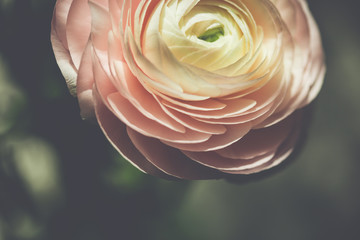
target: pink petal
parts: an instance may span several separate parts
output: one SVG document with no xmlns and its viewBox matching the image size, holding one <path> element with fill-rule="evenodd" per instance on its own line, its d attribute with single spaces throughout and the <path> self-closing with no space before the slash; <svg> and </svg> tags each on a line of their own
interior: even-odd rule
<svg viewBox="0 0 360 240">
<path fill-rule="evenodd" d="M 224 126 L 217 124 L 210 124 L 200 121 L 189 116 L 170 109 L 167 109 L 165 106 L 165 111 L 172 117 L 177 121 L 182 124 L 187 128 L 191 129 L 195 131 L 218 135 L 216 134 L 222 134 L 226 132 L 226 128 Z"/>
<path fill-rule="evenodd" d="M 112 114 L 102 102 L 102 101 L 96 90 L 94 90 L 95 106 L 97 119 L 99 124 L 105 135 L 116 150 L 128 161 L 136 167 L 142 171 L 152 175 L 167 178 L 167 175 L 161 171 L 148 161 L 136 148 L 132 143 L 128 136 L 126 130 L 126 126 Z"/>
<path fill-rule="evenodd" d="M 212 151 L 224 148 L 232 144 L 240 139 L 247 134 L 250 130 L 252 125 L 249 122 L 244 124 L 234 125 L 230 125 L 226 126 L 227 131 L 223 134 L 217 135 L 213 135 L 206 141 L 199 143 L 189 143 L 191 142 L 185 143 L 171 142 L 164 140 L 162 141 L 170 146 L 186 151 L 193 151 L 197 152 L 204 151 Z"/>
<path fill-rule="evenodd" d="M 95 117 L 94 103 L 92 90 L 94 83 L 94 78 L 92 66 L 92 52 L 93 50 L 90 42 L 89 42 L 82 57 L 79 69 L 77 83 L 77 95 L 81 113 L 82 119 L 91 119 Z"/>
<path fill-rule="evenodd" d="M 182 154 L 179 150 L 166 146 L 156 139 L 147 137 L 136 132 L 129 128 L 128 129 L 128 133 L 130 138 L 136 147 L 149 161 L 167 174 L 173 176 L 180 178 L 189 179 L 205 179 L 218 178 L 221 176 L 218 171 L 205 167 L 189 159 Z"/>
<path fill-rule="evenodd" d="M 101 51 L 106 51 L 108 48 L 108 32 L 110 31 L 111 27 L 111 22 L 109 13 L 106 8 L 95 1 L 93 0 L 94 1 L 89 1 L 89 6 L 90 6 L 92 22 L 91 27 L 91 38 L 94 48 L 95 48 Z"/>
<path fill-rule="evenodd" d="M 290 155 L 294 148 L 297 142 L 302 125 L 302 121 L 303 111 L 299 110 L 289 117 L 291 119 L 287 119 L 283 121 L 289 121 L 289 123 L 292 122 L 292 128 L 289 133 L 278 148 L 277 148 L 275 156 L 269 161 L 255 168 L 236 171 L 231 171 L 226 170 L 222 172 L 224 172 L 232 174 L 250 174 L 262 171 L 273 167 L 279 164 L 283 161 Z"/>
<path fill-rule="evenodd" d="M 229 103 L 223 101 L 226 106 L 225 108 L 217 110 L 205 111 L 197 111 L 189 109 L 186 109 L 169 102 L 164 102 L 164 105 L 181 113 L 194 117 L 198 118 L 211 119 L 219 119 L 238 115 L 239 114 L 245 112 L 250 109 L 256 105 L 256 101 L 249 99 L 242 98 L 240 99 L 236 99 L 231 102 L 231 104 L 227 104 Z"/>
<path fill-rule="evenodd" d="M 73 64 L 71 57 L 68 50 L 63 46 L 65 45 L 61 41 L 60 37 L 55 30 L 54 26 L 52 26 L 51 33 L 51 40 L 53 49 L 56 59 L 58 65 L 61 71 L 61 72 L 65 79 L 70 92 L 73 96 L 76 96 L 77 69 L 76 68 Z"/>
<path fill-rule="evenodd" d="M 275 152 L 271 152 L 263 154 L 264 155 L 257 156 L 251 159 L 230 159 L 219 155 L 214 152 L 191 152 L 187 151 L 183 153 L 193 160 L 202 164 L 208 167 L 214 168 L 223 171 L 241 171 L 255 168 L 268 162 L 274 158 Z"/>
<path fill-rule="evenodd" d="M 208 119 L 194 118 L 200 121 L 206 123 L 214 124 L 218 124 L 231 125 L 244 123 L 257 120 L 262 119 L 265 114 L 269 114 L 273 108 L 274 108 L 272 103 L 271 105 L 266 106 L 254 112 L 246 113 L 245 113 L 240 116 L 216 119 Z"/>
<path fill-rule="evenodd" d="M 240 158 L 245 159 L 251 158 L 276 150 L 280 145 L 288 136 L 293 128 L 295 123 L 294 117 L 289 117 L 281 122 L 274 125 L 270 127 L 254 130 L 251 131 L 241 139 L 235 143 L 226 148 L 217 151 L 218 154 L 227 158 L 236 159 Z"/>
<path fill-rule="evenodd" d="M 154 121 L 149 119 L 139 112 L 128 100 L 123 97 L 118 93 L 112 93 L 107 98 L 109 103 L 115 115 L 120 119 L 127 125 L 144 135 L 161 139 L 166 141 L 182 143 L 197 143 L 206 141 L 212 135 L 198 132 L 188 129 L 187 129 L 185 133 L 173 131 L 161 125 Z"/>
<path fill-rule="evenodd" d="M 290 138 L 284 142 L 284 144 L 280 146 L 280 147 L 275 155 L 271 160 L 266 162 L 263 164 L 256 167 L 247 169 L 239 170 L 223 170 L 224 173 L 235 174 L 251 174 L 266 170 L 272 168 L 276 166 L 282 162 L 287 159 L 292 152 L 296 142 L 298 135 L 299 134 L 292 134 Z"/>
<path fill-rule="evenodd" d="M 79 68 L 80 62 L 84 51 L 88 41 L 90 35 L 91 23 L 91 17 L 90 10 L 88 4 L 88 0 L 78 0 L 72 2 L 67 18 L 66 27 L 66 33 L 68 48 L 74 64 L 76 68 Z"/>
<path fill-rule="evenodd" d="M 234 116 L 225 116 L 222 118 L 207 119 L 198 117 L 195 117 L 200 120 L 208 123 L 229 124 L 237 124 L 244 123 L 249 121 L 253 121 L 253 125 L 256 125 L 269 117 L 275 110 L 279 104 L 280 104 L 286 90 L 286 81 L 282 78 L 278 76 L 274 76 L 269 82 L 256 91 L 247 95 L 246 99 L 252 99 L 256 101 L 256 105 L 246 111 L 245 111 Z M 237 102 L 235 97 L 234 99 L 229 99 L 225 101 L 229 106 L 233 104 L 237 107 Z M 244 99 L 246 98 L 239 98 Z"/>
<path fill-rule="evenodd" d="M 95 48 L 92 55 L 93 70 L 94 78 L 96 86 L 96 87 L 103 102 L 108 108 L 109 106 L 109 102 L 108 104 L 107 96 L 113 93 L 117 93 L 118 91 L 110 80 L 108 76 L 102 66 L 101 61 L 96 53 L 96 52 Z"/>
<path fill-rule="evenodd" d="M 58 0 L 56 3 L 54 10 L 54 13 L 52 21 L 52 30 L 54 30 L 59 40 L 63 45 L 65 49 L 68 49 L 66 34 L 66 24 L 71 4 L 72 4 L 73 0 Z"/>
<path fill-rule="evenodd" d="M 129 85 L 129 92 L 125 95 L 127 100 L 140 112 L 146 117 L 158 123 L 164 127 L 168 128 L 174 131 L 185 133 L 185 127 L 181 124 L 176 121 L 163 111 L 163 110 L 159 104 L 150 93 L 145 90 L 137 81 L 137 79 L 133 79 L 131 82 L 131 85 Z"/>
<path fill-rule="evenodd" d="M 162 101 L 166 106 L 166 102 L 170 102 L 171 104 L 180 106 L 181 108 L 199 111 L 203 111 L 220 110 L 226 107 L 226 104 L 219 101 L 215 99 L 208 99 L 201 101 L 182 101 L 181 99 L 177 99 L 169 97 L 163 94 L 158 95 L 163 99 Z"/>
<path fill-rule="evenodd" d="M 138 79 L 132 74 L 128 66 L 125 62 L 117 60 L 113 62 L 112 69 L 113 76 L 115 74 L 113 81 L 115 85 L 121 94 L 126 98 L 142 113 L 147 117 L 175 131 L 181 132 L 185 132 L 185 128 L 167 114 L 166 114 L 153 94 L 144 89 L 144 87 L 140 84 Z M 109 33 L 109 54 L 111 59 L 117 59 L 118 57 L 113 55 L 114 52 L 118 52 L 119 49 L 115 48 L 116 44 L 113 44 L 114 35 Z"/>
</svg>

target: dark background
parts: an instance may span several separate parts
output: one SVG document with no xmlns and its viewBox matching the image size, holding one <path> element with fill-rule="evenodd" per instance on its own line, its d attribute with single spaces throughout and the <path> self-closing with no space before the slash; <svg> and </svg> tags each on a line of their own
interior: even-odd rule
<svg viewBox="0 0 360 240">
<path fill-rule="evenodd" d="M 322 33 L 328 68 L 323 88 L 313 107 L 313 114 L 306 141 L 293 162 L 277 173 L 265 178 L 234 184 L 223 180 L 211 181 L 186 181 L 170 182 L 142 174 L 120 158 L 107 141 L 96 124 L 81 120 L 76 99 L 70 96 L 52 53 L 50 42 L 50 23 L 55 0 L 0 0 L 0 240 L 51 240 L 174 239 L 274 239 L 278 240 L 317 239 L 360 239 L 360 92 L 360 52 L 359 5 L 349 0 L 310 1 L 309 5 Z"/>
</svg>

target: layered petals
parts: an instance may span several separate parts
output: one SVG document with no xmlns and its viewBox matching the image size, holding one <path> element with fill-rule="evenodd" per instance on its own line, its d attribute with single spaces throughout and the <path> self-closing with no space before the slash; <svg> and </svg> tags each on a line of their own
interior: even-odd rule
<svg viewBox="0 0 360 240">
<path fill-rule="evenodd" d="M 57 0 L 52 23 L 51 38 L 56 59 L 72 94 L 77 95 L 83 118 L 96 118 L 105 135 L 122 156 L 143 172 L 165 178 L 203 179 L 224 177 L 228 174 L 248 174 L 262 171 L 277 165 L 291 153 L 295 145 L 301 123 L 302 114 L 300 109 L 310 103 L 318 94 L 324 77 L 325 69 L 319 31 L 304 0 L 96 0 Z"/>
</svg>

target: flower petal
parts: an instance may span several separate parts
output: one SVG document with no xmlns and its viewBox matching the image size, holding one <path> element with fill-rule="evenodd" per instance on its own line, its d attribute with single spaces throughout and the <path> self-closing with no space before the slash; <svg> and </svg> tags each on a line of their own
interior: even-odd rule
<svg viewBox="0 0 360 240">
<path fill-rule="evenodd" d="M 78 0 L 72 2 L 67 18 L 66 27 L 66 34 L 68 46 L 69 51 L 73 62 L 76 68 L 78 69 L 80 64 L 81 58 L 89 39 L 91 27 L 91 17 L 90 10 L 88 4 L 88 0 Z"/>
<path fill-rule="evenodd" d="M 143 156 L 132 143 L 132 141 L 130 140 L 126 131 L 126 125 L 124 124 L 111 113 L 103 103 L 98 93 L 95 88 L 94 93 L 96 114 L 99 124 L 105 135 L 116 150 L 129 162 L 140 170 L 149 174 L 165 178 L 169 178 L 166 174 L 158 169 Z"/>
<path fill-rule="evenodd" d="M 91 119 L 95 117 L 93 95 L 92 91 L 94 83 L 94 79 L 92 67 L 92 53 L 93 51 L 91 43 L 89 42 L 83 55 L 81 61 L 79 68 L 77 82 L 77 95 L 81 113 L 82 119 Z"/>
<path fill-rule="evenodd" d="M 146 137 L 128 128 L 128 134 L 131 140 L 139 151 L 152 163 L 167 174 L 173 176 L 180 178 L 191 179 L 205 179 L 220 178 L 221 174 L 216 170 L 205 167 L 191 160 L 186 158 L 180 151 L 174 148 L 169 147 L 163 144 L 159 140 L 152 138 Z"/>
</svg>

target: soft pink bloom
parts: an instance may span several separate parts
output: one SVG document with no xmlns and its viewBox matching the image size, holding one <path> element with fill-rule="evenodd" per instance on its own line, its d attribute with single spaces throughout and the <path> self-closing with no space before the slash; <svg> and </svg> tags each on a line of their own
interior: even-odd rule
<svg viewBox="0 0 360 240">
<path fill-rule="evenodd" d="M 321 87 L 325 71 L 320 35 L 316 24 L 304 0 L 131 0 L 58 0 L 55 7 L 52 25 L 51 39 L 57 61 L 72 94 L 78 97 L 82 118 L 90 118 L 95 116 L 105 135 L 122 156 L 139 169 L 150 174 L 165 177 L 171 176 L 188 179 L 220 178 L 227 174 L 250 174 L 270 168 L 280 163 L 291 153 L 296 140 L 301 112 L 295 111 L 310 103 L 317 95 Z M 204 40 L 208 37 L 216 37 L 211 40 Z"/>
</svg>

